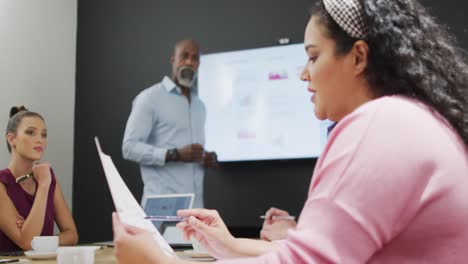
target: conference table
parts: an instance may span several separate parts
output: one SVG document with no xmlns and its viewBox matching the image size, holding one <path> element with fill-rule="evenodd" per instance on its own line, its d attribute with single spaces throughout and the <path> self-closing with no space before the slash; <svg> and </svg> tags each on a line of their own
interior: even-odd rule
<svg viewBox="0 0 468 264">
<path fill-rule="evenodd" d="M 103 247 L 96 251 L 95 257 L 94 264 L 116 264 L 117 262 L 114 253 L 114 247 Z M 18 262 L 21 263 L 46 264 L 55 264 L 57 263 L 56 259 L 42 260 L 36 260 L 28 259 L 24 256 L 16 257 L 5 257 L 1 256 L 0 259 L 25 259 L 25 262 Z M 189 259 L 193 261 L 208 262 L 212 262 L 215 260 L 211 258 L 191 258 L 182 251 L 176 251 L 176 254 L 180 257 L 184 259 Z"/>
</svg>

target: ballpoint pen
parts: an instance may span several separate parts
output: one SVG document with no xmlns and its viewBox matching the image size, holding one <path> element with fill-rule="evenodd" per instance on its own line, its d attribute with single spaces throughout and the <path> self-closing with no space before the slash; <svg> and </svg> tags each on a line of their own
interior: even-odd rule
<svg viewBox="0 0 468 264">
<path fill-rule="evenodd" d="M 185 221 L 189 218 L 185 217 L 175 216 L 146 216 L 145 219 L 153 221 L 157 221 L 174 222 L 178 222 Z"/>
<path fill-rule="evenodd" d="M 275 215 L 277 216 L 272 216 L 272 218 L 274 218 L 276 220 L 295 220 L 295 216 L 289 216 L 291 215 L 285 216 L 283 215 L 279 216 Z M 263 215 L 259 217 L 262 219 L 266 219 L 266 217 L 267 216 Z"/>
</svg>

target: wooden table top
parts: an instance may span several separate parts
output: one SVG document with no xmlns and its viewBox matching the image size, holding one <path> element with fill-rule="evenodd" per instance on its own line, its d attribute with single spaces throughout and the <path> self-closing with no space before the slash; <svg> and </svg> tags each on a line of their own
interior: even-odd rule
<svg viewBox="0 0 468 264">
<path fill-rule="evenodd" d="M 114 247 L 101 247 L 103 248 L 96 251 L 94 264 L 117 264 L 117 261 L 114 255 Z M 41 260 L 33 260 L 29 259 L 25 256 L 13 257 L 8 257 L 0 256 L 0 259 L 23 259 L 26 261 L 18 263 L 23 263 L 46 264 L 57 264 L 57 259 Z M 176 254 L 180 257 L 185 259 L 189 259 L 193 261 L 213 262 L 215 260 L 211 258 L 190 258 L 190 255 L 185 253 L 182 251 L 176 251 Z"/>
</svg>

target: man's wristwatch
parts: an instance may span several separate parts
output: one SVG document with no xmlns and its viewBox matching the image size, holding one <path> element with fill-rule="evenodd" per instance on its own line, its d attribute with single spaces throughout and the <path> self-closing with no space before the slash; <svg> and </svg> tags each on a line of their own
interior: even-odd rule
<svg viewBox="0 0 468 264">
<path fill-rule="evenodd" d="M 179 160 L 179 154 L 177 148 L 172 148 L 174 149 L 169 149 L 168 152 L 168 160 L 171 161 L 175 161 Z"/>
</svg>

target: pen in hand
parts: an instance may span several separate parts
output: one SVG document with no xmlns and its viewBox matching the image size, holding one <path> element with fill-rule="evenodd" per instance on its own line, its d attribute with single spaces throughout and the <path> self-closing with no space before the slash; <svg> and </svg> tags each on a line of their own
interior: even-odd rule
<svg viewBox="0 0 468 264">
<path fill-rule="evenodd" d="M 272 218 L 270 219 L 277 220 L 295 220 L 295 216 L 289 216 L 291 215 L 286 216 L 282 215 L 280 216 L 276 215 L 278 216 L 272 216 Z M 266 219 L 266 217 L 267 216 L 264 215 L 260 216 L 260 219 Z"/>
<path fill-rule="evenodd" d="M 185 221 L 189 218 L 185 217 L 175 216 L 147 216 L 143 218 L 149 220 L 154 221 L 171 222 L 178 222 Z"/>
</svg>

